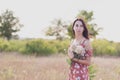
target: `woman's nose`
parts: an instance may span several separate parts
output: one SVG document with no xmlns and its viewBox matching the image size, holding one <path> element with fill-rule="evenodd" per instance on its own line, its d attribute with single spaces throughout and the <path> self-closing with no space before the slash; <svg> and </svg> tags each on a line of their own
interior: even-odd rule
<svg viewBox="0 0 120 80">
<path fill-rule="evenodd" d="M 77 27 L 77 29 L 80 29 L 80 27 Z"/>
</svg>

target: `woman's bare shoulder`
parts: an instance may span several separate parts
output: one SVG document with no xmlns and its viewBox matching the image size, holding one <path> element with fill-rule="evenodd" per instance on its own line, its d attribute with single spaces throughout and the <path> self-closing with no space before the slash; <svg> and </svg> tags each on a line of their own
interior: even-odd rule
<svg viewBox="0 0 120 80">
<path fill-rule="evenodd" d="M 91 43 L 89 39 L 86 39 L 84 43 L 85 47 L 88 49 L 92 49 Z"/>
</svg>

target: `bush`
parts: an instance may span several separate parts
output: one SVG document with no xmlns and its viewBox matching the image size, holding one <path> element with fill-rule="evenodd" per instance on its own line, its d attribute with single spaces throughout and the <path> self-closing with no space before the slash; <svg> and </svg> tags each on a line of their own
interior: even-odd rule
<svg viewBox="0 0 120 80">
<path fill-rule="evenodd" d="M 56 47 L 53 46 L 53 45 L 46 41 L 42 40 L 32 40 L 28 42 L 25 46 L 25 51 L 24 52 L 29 54 L 30 52 L 30 54 L 33 53 L 37 54 L 38 55 L 44 55 L 42 54 L 46 55 L 50 54 L 57 53 L 57 51 Z"/>
<path fill-rule="evenodd" d="M 8 41 L 6 40 L 0 39 L 0 51 L 3 52 L 3 51 L 8 52 L 18 52 L 26 54 L 30 54 L 45 55 L 58 53 L 67 53 L 67 50 L 70 43 L 70 40 L 58 41 L 60 40 L 49 40 L 41 39 L 25 40 L 12 40 Z M 96 56 L 103 56 L 107 55 L 112 56 L 120 56 L 120 43 L 117 43 L 102 39 L 96 39 L 92 41 L 93 52 L 95 53 L 92 53 Z M 65 51 L 66 49 L 66 52 Z"/>
<path fill-rule="evenodd" d="M 0 40 L 0 52 L 6 51 L 7 47 L 8 49 L 9 43 L 9 42 L 5 40 L 1 39 Z"/>
<path fill-rule="evenodd" d="M 115 45 L 116 47 L 115 43 L 111 43 L 110 41 L 98 39 L 93 41 L 92 42 L 92 43 L 94 55 L 99 56 L 109 55 L 112 56 L 110 55 L 115 56 L 117 55 L 117 51 Z"/>
<path fill-rule="evenodd" d="M 65 40 L 63 41 L 55 40 L 57 41 L 53 41 L 55 42 L 53 43 L 56 48 L 57 48 L 59 54 L 60 53 L 65 53 L 65 50 L 67 50 L 69 45 L 69 40 Z"/>
</svg>

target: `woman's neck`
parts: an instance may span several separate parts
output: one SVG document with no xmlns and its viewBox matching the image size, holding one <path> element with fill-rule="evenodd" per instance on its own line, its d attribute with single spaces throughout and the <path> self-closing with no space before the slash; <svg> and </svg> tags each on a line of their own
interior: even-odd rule
<svg viewBox="0 0 120 80">
<path fill-rule="evenodd" d="M 76 35 L 75 38 L 76 40 L 80 40 L 84 38 L 83 35 Z"/>
</svg>

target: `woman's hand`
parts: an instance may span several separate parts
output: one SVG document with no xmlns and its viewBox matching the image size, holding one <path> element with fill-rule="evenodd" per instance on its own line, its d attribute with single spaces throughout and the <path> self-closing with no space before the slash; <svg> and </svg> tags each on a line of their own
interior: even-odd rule
<svg viewBox="0 0 120 80">
<path fill-rule="evenodd" d="M 74 58 L 74 55 L 70 48 L 68 50 L 68 55 L 70 59 Z"/>
</svg>

